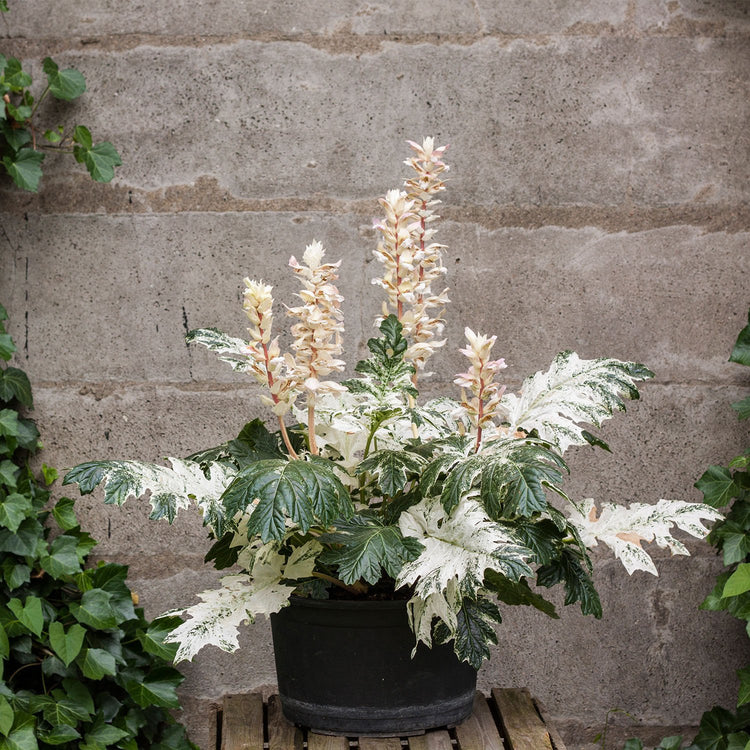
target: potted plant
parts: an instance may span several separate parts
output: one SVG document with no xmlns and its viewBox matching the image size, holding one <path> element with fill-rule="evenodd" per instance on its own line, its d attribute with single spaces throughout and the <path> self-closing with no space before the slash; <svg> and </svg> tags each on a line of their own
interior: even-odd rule
<svg viewBox="0 0 750 750">
<path fill-rule="evenodd" d="M 246 278 L 243 307 L 250 321 L 248 341 L 211 329 L 191 330 L 187 340 L 207 346 L 239 372 L 255 377 L 274 416 L 275 430 L 251 421 L 235 439 L 164 466 L 130 461 L 92 461 L 74 467 L 64 479 L 86 493 L 103 484 L 105 502 L 119 504 L 150 491 L 151 518 L 173 520 L 179 510 L 195 501 L 215 542 L 205 558 L 220 568 L 234 567 L 219 590 L 201 593 L 201 602 L 182 611 L 189 617 L 169 637 L 179 644 L 177 659 L 190 659 L 208 643 L 231 652 L 237 648 L 238 625 L 261 614 L 272 615 L 280 693 L 287 717 L 320 730 L 344 733 L 405 733 L 461 719 L 470 713 L 476 668 L 489 656 L 503 605 L 530 605 L 556 618 L 555 608 L 537 589 L 562 584 L 567 604 L 579 602 L 583 613 L 601 617 L 601 604 L 592 580 L 588 549 L 602 540 L 629 570 L 657 571 L 640 541 L 653 541 L 679 555 L 688 550 L 669 533 L 673 524 L 699 538 L 708 532 L 700 521 L 717 519 L 718 513 L 705 505 L 663 500 L 654 505 L 604 506 L 598 512 L 593 501 L 569 499 L 562 487 L 567 448 L 587 444 L 606 447 L 586 426 L 598 426 L 638 394 L 636 383 L 653 375 L 643 365 L 606 358 L 584 361 L 571 351 L 559 354 L 549 369 L 525 380 L 518 396 L 508 393 L 498 380 L 505 361 L 491 358 L 495 338 L 465 329 L 467 369 L 454 378 L 462 397 L 418 400 L 429 358 L 444 346 L 442 311 L 448 302 L 440 244 L 435 241 L 438 197 L 445 188 L 444 150 L 427 137 L 421 144 L 411 143 L 410 178 L 380 200 L 384 218 L 374 223 L 380 238 L 375 253 L 384 270 L 373 282 L 386 293 L 377 336 L 368 342 L 370 356 L 357 364 L 355 377 L 338 382 L 331 377 L 341 371 L 342 298 L 335 285 L 340 263 L 329 263 L 319 241 L 307 246 L 301 262 L 292 257 L 288 265 L 300 281 L 299 304 L 286 309 L 293 321 L 291 350 L 283 353 L 273 331 L 272 286 Z M 373 622 L 377 608 L 386 610 L 387 631 L 405 630 L 405 642 L 376 646 Z M 433 658 L 447 658 L 452 694 L 435 675 Z M 422 673 L 422 678 L 390 670 L 397 661 Z M 415 694 L 394 697 L 394 685 L 415 684 Z M 333 636 L 321 621 L 333 608 Z M 368 669 L 381 671 L 363 676 L 359 668 L 369 653 Z M 350 653 L 345 633 L 355 631 Z M 329 647 L 318 662 L 309 657 Z"/>
</svg>

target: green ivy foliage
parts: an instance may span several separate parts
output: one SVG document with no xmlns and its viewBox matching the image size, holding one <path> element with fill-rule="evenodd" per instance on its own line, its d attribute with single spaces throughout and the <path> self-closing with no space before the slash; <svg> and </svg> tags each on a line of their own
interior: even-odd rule
<svg viewBox="0 0 750 750">
<path fill-rule="evenodd" d="M 706 470 L 695 485 L 704 495 L 704 502 L 718 509 L 726 509 L 724 520 L 717 522 L 707 538 L 722 556 L 726 568 L 718 577 L 713 589 L 700 606 L 703 610 L 727 612 L 746 623 L 747 632 L 750 637 L 750 476 L 747 469 L 750 464 L 750 448 L 724 466 L 713 465 Z M 732 711 L 716 706 L 703 714 L 698 733 L 686 750 L 750 750 L 750 665 L 737 671 L 740 682 L 736 711 Z M 740 333 L 730 356 L 731 362 L 750 366 L 750 312 L 747 324 Z M 742 421 L 750 416 L 750 396 L 731 405 Z M 678 736 L 664 739 L 657 750 L 679 750 L 682 746 L 682 738 Z M 640 740 L 630 739 L 622 750 L 642 750 L 643 746 Z"/>
<path fill-rule="evenodd" d="M 72 153 L 77 163 L 83 163 L 93 180 L 100 182 L 110 182 L 114 176 L 114 168 L 121 165 L 121 157 L 109 141 L 94 143 L 91 133 L 85 125 L 77 125 L 70 131 L 61 125 L 46 130 L 37 123 L 38 107 L 49 96 L 62 101 L 74 101 L 86 91 L 85 77 L 75 68 L 61 69 L 49 56 L 42 61 L 42 71 L 46 78 L 46 84 L 37 96 L 32 93 L 33 78 L 18 59 L 0 55 L 0 164 L 18 187 L 36 193 L 43 173 L 42 166 L 46 151 L 52 151 Z M 6 0 L 0 0 L 0 12 L 8 12 Z"/>
<path fill-rule="evenodd" d="M 71 498 L 61 498 L 49 509 L 50 492 L 46 487 L 56 479 L 56 471 L 45 466 L 39 482 L 28 465 L 28 457 L 41 447 L 34 423 L 20 412 L 33 407 L 32 394 L 27 375 L 15 367 L 0 368 L 0 750 L 36 750 L 55 747 L 65 750 L 103 750 L 110 747 L 125 750 L 197 750 L 168 711 L 180 707 L 176 689 L 184 678 L 172 665 L 177 645 L 163 643 L 166 635 L 181 622 L 179 618 L 162 618 L 148 623 L 126 584 L 127 566 L 101 562 L 95 567 L 84 567 L 95 542 L 79 525 Z M 0 359 L 9 360 L 16 347 L 4 328 L 7 312 L 0 305 Z"/>
</svg>

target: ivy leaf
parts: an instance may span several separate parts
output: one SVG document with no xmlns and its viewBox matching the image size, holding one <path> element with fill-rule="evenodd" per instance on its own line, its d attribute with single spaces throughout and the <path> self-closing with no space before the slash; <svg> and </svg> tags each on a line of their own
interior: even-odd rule
<svg viewBox="0 0 750 750">
<path fill-rule="evenodd" d="M 242 470 L 224 493 L 221 500 L 229 517 L 249 509 L 256 502 L 248 522 L 248 535 L 258 534 L 264 542 L 274 539 L 282 539 L 286 532 L 286 518 L 291 519 L 305 533 L 315 523 L 326 525 L 340 517 L 348 518 L 353 510 L 348 491 L 326 463 L 319 461 L 268 459 L 253 464 Z"/>
<path fill-rule="evenodd" d="M 22 69 L 22 65 L 18 59 L 14 57 L 3 58 L 4 64 L 3 78 L 4 82 L 12 91 L 17 92 L 24 88 L 29 87 L 32 83 L 32 77 Z"/>
<path fill-rule="evenodd" d="M 410 476 L 419 476 L 426 463 L 425 459 L 415 453 L 399 450 L 384 449 L 373 452 L 360 462 L 356 474 L 372 473 L 380 490 L 387 497 L 392 497 L 403 490 Z"/>
<path fill-rule="evenodd" d="M 19 598 L 11 598 L 7 603 L 8 608 L 12 611 L 21 624 L 31 632 L 38 637 L 41 636 L 43 625 L 42 600 L 35 596 L 29 595 L 22 604 Z"/>
<path fill-rule="evenodd" d="M 79 623 L 73 623 L 70 627 L 67 632 L 61 622 L 56 620 L 50 623 L 49 630 L 50 644 L 52 648 L 57 655 L 67 667 L 78 655 L 82 647 L 86 630 Z"/>
<path fill-rule="evenodd" d="M 102 142 L 93 146 L 91 135 L 86 127 L 78 125 L 74 130 L 73 140 L 75 144 L 73 152 L 77 161 L 84 164 L 93 180 L 100 182 L 110 182 L 114 176 L 114 168 L 122 164 L 120 155 L 110 142 Z"/>
<path fill-rule="evenodd" d="M 12 731 L 7 737 L 0 737 L 0 750 L 38 750 L 38 746 L 33 725 L 26 725 Z"/>
<path fill-rule="evenodd" d="M 617 410 L 624 410 L 624 399 L 636 399 L 640 397 L 634 382 L 653 377 L 653 373 L 642 365 L 609 358 L 582 360 L 574 352 L 564 351 L 557 356 L 547 372 L 538 372 L 525 380 L 519 396 L 507 394 L 502 398 L 501 407 L 507 410 L 510 434 L 520 430 L 538 435 L 541 439 L 554 445 L 562 455 L 570 445 L 583 445 L 591 443 L 591 435 L 581 427 L 580 423 L 592 424 L 598 427 Z"/>
<path fill-rule="evenodd" d="M 155 620 L 151 623 L 146 631 L 139 631 L 137 637 L 146 652 L 166 660 L 170 662 L 174 661 L 177 649 L 177 645 L 173 643 L 167 643 L 164 639 L 182 623 L 182 619 L 178 617 L 162 617 Z"/>
<path fill-rule="evenodd" d="M 7 173 L 19 188 L 37 193 L 42 174 L 41 164 L 44 159 L 44 154 L 31 148 L 22 148 L 11 156 L 4 156 L 2 161 Z"/>
<path fill-rule="evenodd" d="M 750 589 L 750 563 L 740 563 L 735 571 L 731 574 L 724 587 L 722 594 L 722 598 L 734 597 L 744 593 Z"/>
<path fill-rule="evenodd" d="M 721 508 L 729 504 L 732 498 L 737 497 L 740 492 L 739 486 L 735 483 L 733 475 L 727 468 L 713 465 L 709 467 L 694 485 L 699 490 L 704 494 L 704 502 L 715 508 Z"/>
<path fill-rule="evenodd" d="M 15 344 L 13 342 L 11 335 L 6 333 L 2 330 L 0 333 L 0 358 L 6 361 L 10 359 L 16 350 Z"/>
<path fill-rule="evenodd" d="M 750 311 L 748 317 L 749 322 L 742 330 L 739 334 L 729 359 L 730 361 L 750 366 Z"/>
<path fill-rule="evenodd" d="M 737 705 L 737 707 L 750 703 L 750 667 L 746 667 L 737 671 L 740 682 Z"/>
<path fill-rule="evenodd" d="M 16 493 L 12 493 L 0 502 L 0 524 L 15 533 L 25 518 L 33 511 L 27 498 L 23 495 Z"/>
<path fill-rule="evenodd" d="M 750 396 L 749 396 L 739 401 L 731 404 L 731 406 L 738 414 L 738 419 L 743 420 L 750 418 Z"/>
<path fill-rule="evenodd" d="M 42 68 L 47 77 L 49 85 L 50 93 L 57 98 L 67 101 L 71 101 L 83 94 L 86 89 L 86 84 L 84 76 L 78 71 L 72 68 L 60 71 L 58 66 L 51 58 L 47 57 L 43 61 Z"/>
<path fill-rule="evenodd" d="M 78 745 L 79 750 L 105 750 L 129 735 L 129 731 L 117 727 L 110 724 L 105 723 L 103 717 L 99 717 L 93 725 L 91 729 L 85 733 L 84 742 Z"/>
<path fill-rule="evenodd" d="M 117 627 L 119 620 L 111 603 L 111 594 L 99 588 L 84 592 L 79 603 L 71 602 L 69 608 L 74 617 L 81 623 L 99 630 L 104 630 Z"/>
<path fill-rule="evenodd" d="M 50 546 L 49 554 L 40 555 L 40 563 L 43 569 L 54 578 L 59 579 L 80 572 L 81 564 L 78 553 L 78 541 L 75 537 L 67 535 L 61 535 L 56 537 Z"/>
<path fill-rule="evenodd" d="M 424 547 L 414 539 L 404 537 L 397 526 L 386 526 L 376 514 L 363 513 L 354 516 L 347 521 L 340 521 L 335 524 L 337 532 L 319 536 L 319 541 L 326 544 L 342 545 L 339 549 L 327 550 L 320 558 L 322 562 L 337 566 L 340 577 L 344 583 L 349 584 L 362 579 L 374 585 L 382 577 L 382 571 L 393 578 L 397 577 L 404 563 L 415 559 Z"/>
<path fill-rule="evenodd" d="M 106 676 L 111 676 L 116 674 L 116 664 L 114 656 L 106 650 L 99 648 L 87 648 L 78 660 L 78 663 L 85 677 L 94 680 L 99 680 Z"/>
<path fill-rule="evenodd" d="M 8 701 L 4 696 L 0 695 L 0 734 L 7 736 L 10 732 L 14 721 L 14 712 Z"/>
<path fill-rule="evenodd" d="M 38 738 L 49 745 L 64 745 L 73 742 L 81 737 L 80 733 L 72 726 L 65 724 L 60 724 L 48 730 L 37 728 L 37 732 Z"/>
<path fill-rule="evenodd" d="M 55 505 L 52 510 L 53 517 L 63 531 L 68 531 L 75 528 L 79 525 L 74 509 L 74 500 L 63 496 Z"/>
<path fill-rule="evenodd" d="M 15 398 L 24 406 L 28 408 L 33 408 L 33 400 L 31 390 L 31 386 L 27 375 L 22 370 L 12 367 L 8 367 L 0 372 L 0 400 L 10 402 Z"/>
<path fill-rule="evenodd" d="M 143 680 L 131 680 L 126 683 L 126 689 L 139 706 L 146 708 L 150 706 L 158 706 L 168 708 L 178 708 L 180 704 L 176 690 L 184 678 L 177 670 L 169 667 L 161 667 L 152 670 Z"/>
</svg>

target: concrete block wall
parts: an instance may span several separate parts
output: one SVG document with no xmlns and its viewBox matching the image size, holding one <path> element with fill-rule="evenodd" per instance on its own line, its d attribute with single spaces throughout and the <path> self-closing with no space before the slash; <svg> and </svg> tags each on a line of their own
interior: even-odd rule
<svg viewBox="0 0 750 750">
<path fill-rule="evenodd" d="M 370 284 L 377 198 L 404 177 L 405 140 L 430 135 L 450 145 L 451 180 L 442 211 L 452 303 L 447 313 L 449 344 L 435 366 L 429 393 L 450 393 L 464 326 L 498 335 L 497 354 L 508 360 L 507 381 L 513 388 L 564 348 L 644 362 L 658 374 L 637 402 L 603 429 L 614 453 L 581 450 L 572 457 L 571 493 L 616 502 L 701 498 L 692 484 L 709 464 L 727 461 L 747 445 L 747 431 L 728 406 L 750 388 L 749 374 L 726 358 L 749 307 L 748 92 L 750 8 L 745 0 L 641 0 L 615 1 L 381 0 L 158 0 L 115 4 L 107 0 L 8 0 L 11 10 L 0 23 L 0 52 L 17 55 L 41 78 L 41 60 L 46 54 L 85 73 L 89 92 L 71 107 L 49 111 L 49 117 L 80 121 L 116 145 L 125 161 L 111 185 L 95 185 L 72 163 L 50 156 L 39 195 L 23 194 L 0 179 L 0 300 L 9 311 L 20 364 L 32 378 L 47 463 L 64 469 L 86 459 L 179 456 L 222 441 L 263 411 L 253 385 L 183 339 L 186 329 L 212 325 L 241 336 L 245 325 L 239 304 L 243 275 L 264 278 L 288 302 L 294 288 L 285 262 L 316 237 L 342 262 L 341 290 L 347 299 L 346 357 L 353 364 L 363 352 L 380 299 Z M 747 636 L 735 620 L 696 610 L 721 566 L 708 546 L 690 541 L 691 559 L 656 554 L 661 577 L 627 573 L 604 553 L 595 555 L 605 614 L 599 622 L 566 607 L 559 622 L 528 611 L 508 611 L 493 658 L 480 673 L 480 685 L 527 685 L 544 703 L 572 749 L 586 747 L 612 707 L 629 711 L 641 726 L 617 730 L 650 738 L 693 725 L 715 703 L 731 706 L 738 686 L 733 672 L 750 658 Z M 201 561 L 208 544 L 198 519 L 187 514 L 172 527 L 147 521 L 142 502 L 115 510 L 88 496 L 77 503 L 83 521 L 99 541 L 98 555 L 131 565 L 131 582 L 150 616 L 189 600 L 217 578 Z M 211 743 L 205 708 L 225 693 L 275 684 L 268 623 L 248 629 L 238 655 L 207 651 L 185 667 L 184 718 L 202 748 Z"/>
</svg>

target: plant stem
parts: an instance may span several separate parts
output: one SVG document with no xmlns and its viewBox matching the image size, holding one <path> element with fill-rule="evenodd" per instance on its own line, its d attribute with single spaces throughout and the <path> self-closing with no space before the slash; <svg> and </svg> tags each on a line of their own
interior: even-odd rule
<svg viewBox="0 0 750 750">
<path fill-rule="evenodd" d="M 314 400 L 311 401 L 308 397 L 308 430 L 310 451 L 312 455 L 318 455 L 319 452 L 315 436 Z"/>
<path fill-rule="evenodd" d="M 329 582 L 353 594 L 357 595 L 366 593 L 367 589 L 366 585 L 359 581 L 352 584 L 346 584 L 341 580 L 327 574 L 318 572 L 313 572 L 312 576 L 328 582 Z"/>
<path fill-rule="evenodd" d="M 278 415 L 278 420 L 283 441 L 291 458 L 297 459 L 300 458 L 292 446 L 290 439 L 287 432 L 285 424 L 282 417 Z"/>
</svg>

